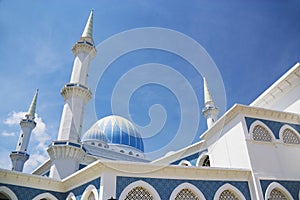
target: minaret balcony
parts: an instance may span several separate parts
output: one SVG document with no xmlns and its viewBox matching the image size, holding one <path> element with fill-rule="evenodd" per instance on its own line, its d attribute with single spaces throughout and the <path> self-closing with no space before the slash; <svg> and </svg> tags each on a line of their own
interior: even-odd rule
<svg viewBox="0 0 300 200">
<path fill-rule="evenodd" d="M 61 91 L 61 95 L 63 96 L 64 100 L 66 100 L 72 97 L 76 97 L 83 98 L 86 102 L 90 100 L 92 97 L 92 93 L 89 88 L 81 84 L 77 83 L 68 83 L 67 85 L 66 83 Z"/>
</svg>

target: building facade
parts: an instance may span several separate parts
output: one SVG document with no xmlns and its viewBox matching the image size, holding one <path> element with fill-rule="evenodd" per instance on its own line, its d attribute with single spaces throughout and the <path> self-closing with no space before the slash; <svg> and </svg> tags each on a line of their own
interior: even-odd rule
<svg viewBox="0 0 300 200">
<path fill-rule="evenodd" d="M 57 140 L 51 142 L 47 150 L 50 158 L 31 174 L 22 173 L 23 166 L 29 156 L 26 152 L 31 132 L 35 125 L 34 117 L 37 98 L 37 92 L 27 114 L 21 122 L 22 131 L 16 150 L 11 153 L 13 169 L 9 170 L 0 169 L 0 200 L 9 200 L 21 199 L 48 200 L 65 199 L 70 200 L 117 199 L 136 200 L 140 199 L 149 200 L 171 199 L 182 200 L 192 199 L 203 200 L 235 200 L 300 199 L 300 131 L 300 66 L 299 62 L 264 92 L 249 106 L 236 104 L 223 115 L 218 118 L 218 110 L 209 91 L 207 82 L 204 78 L 204 107 L 202 112 L 207 121 L 208 128 L 201 136 L 200 141 L 175 152 L 169 153 L 158 159 L 151 161 L 145 157 L 143 139 L 131 122 L 120 116 L 109 116 L 99 120 L 86 132 L 82 134 L 82 127 L 85 105 L 92 97 L 87 81 L 90 63 L 97 53 L 93 39 L 93 10 L 90 14 L 82 35 L 72 49 L 75 56 L 70 82 L 64 85 L 61 94 L 64 99 L 64 106 Z"/>
</svg>

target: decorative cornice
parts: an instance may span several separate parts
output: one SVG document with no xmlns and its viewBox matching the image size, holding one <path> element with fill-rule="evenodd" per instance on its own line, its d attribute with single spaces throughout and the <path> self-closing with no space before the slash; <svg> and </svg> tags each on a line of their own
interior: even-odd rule
<svg viewBox="0 0 300 200">
<path fill-rule="evenodd" d="M 96 51 L 95 46 L 91 43 L 84 40 L 82 41 L 80 41 L 75 44 L 72 49 L 73 54 L 76 56 L 79 54 L 77 53 L 83 52 L 88 53 L 91 59 L 95 57 L 96 53 Z"/>
<path fill-rule="evenodd" d="M 28 127 L 32 129 L 34 129 L 36 126 L 36 122 L 32 120 L 26 119 L 22 119 L 20 122 L 20 126 L 23 127 Z"/>
<path fill-rule="evenodd" d="M 92 94 L 89 88 L 80 84 L 76 83 L 68 83 L 70 84 L 65 84 L 61 91 L 61 95 L 62 95 L 65 101 L 70 98 L 73 97 L 78 97 L 84 99 L 85 102 L 87 102 L 92 98 Z"/>
</svg>

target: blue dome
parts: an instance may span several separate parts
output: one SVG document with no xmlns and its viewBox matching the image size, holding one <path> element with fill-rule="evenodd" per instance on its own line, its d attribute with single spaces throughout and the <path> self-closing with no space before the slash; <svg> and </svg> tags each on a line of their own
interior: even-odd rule
<svg viewBox="0 0 300 200">
<path fill-rule="evenodd" d="M 103 131 L 101 132 L 106 136 L 108 143 L 125 145 L 133 147 L 143 152 L 144 152 L 144 148 L 143 141 L 141 136 L 136 130 L 133 124 L 128 120 L 122 117 L 113 115 L 101 119 L 94 124 L 95 128 L 96 127 Z"/>
<path fill-rule="evenodd" d="M 101 130 L 99 126 L 98 127 L 96 122 L 88 131 L 86 131 L 82 138 L 82 142 L 90 140 L 99 140 L 103 142 L 107 143 L 107 139 L 105 135 L 102 130 Z"/>
</svg>

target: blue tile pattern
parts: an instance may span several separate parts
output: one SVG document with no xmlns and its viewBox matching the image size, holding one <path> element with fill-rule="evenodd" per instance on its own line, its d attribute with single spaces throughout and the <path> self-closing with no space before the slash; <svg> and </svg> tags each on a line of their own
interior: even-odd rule
<svg viewBox="0 0 300 200">
<path fill-rule="evenodd" d="M 300 125 L 298 124 L 285 123 L 276 121 L 272 121 L 264 119 L 260 119 L 256 118 L 245 117 L 246 124 L 248 129 L 248 133 L 250 131 L 250 127 L 253 122 L 257 120 L 258 120 L 264 123 L 273 133 L 276 139 L 279 139 L 279 134 L 280 128 L 284 125 L 288 125 L 297 130 L 299 134 L 300 132 Z"/>
<path fill-rule="evenodd" d="M 101 178 L 97 178 L 80 186 L 69 191 L 65 193 L 53 191 L 27 187 L 0 183 L 0 186 L 5 186 L 12 190 L 18 198 L 18 199 L 27 200 L 31 200 L 38 195 L 45 193 L 49 193 L 56 197 L 58 199 L 66 199 L 69 193 L 72 192 L 73 192 L 76 197 L 76 200 L 80 200 L 82 195 L 84 191 L 88 185 L 93 185 L 98 189 L 98 193 L 99 193 L 100 185 Z"/>
<path fill-rule="evenodd" d="M 163 200 L 165 199 L 169 199 L 172 192 L 177 186 L 185 182 L 192 184 L 198 188 L 204 195 L 207 200 L 211 200 L 213 199 L 216 192 L 219 188 L 220 187 L 225 184 L 228 183 L 232 185 L 238 189 L 244 195 L 247 200 L 251 200 L 250 193 L 248 183 L 247 181 L 220 181 L 198 180 L 190 180 L 168 179 L 150 178 L 124 177 L 118 176 L 117 179 L 117 189 L 116 193 L 117 199 L 119 198 L 122 192 L 126 187 L 127 186 L 133 182 L 140 180 L 144 181 L 153 186 Z"/>
<path fill-rule="evenodd" d="M 299 195 L 300 187 L 300 181 L 293 181 L 275 180 L 260 180 L 261 187 L 262 187 L 263 194 L 264 196 L 268 187 L 272 182 L 276 182 L 282 185 L 285 189 L 289 191 L 289 192 L 293 197 L 295 200 L 299 198 L 298 195 Z"/>
<path fill-rule="evenodd" d="M 93 180 L 82 185 L 71 190 L 66 192 L 66 197 L 64 198 L 66 198 L 68 194 L 72 192 L 75 195 L 76 199 L 76 200 L 80 200 L 84 191 L 89 185 L 93 185 L 97 188 L 98 192 L 99 195 L 100 187 L 101 178 L 97 178 Z"/>
<path fill-rule="evenodd" d="M 0 183 L 0 186 L 5 186 L 7 187 L 14 192 L 18 199 L 27 200 L 31 200 L 35 197 L 40 194 L 47 193 L 49 193 L 56 197 L 58 199 L 66 199 L 66 197 L 65 193 L 58 192 L 45 190 L 35 188 L 31 188 L 27 187 L 14 185 L 8 184 L 4 184 Z"/>
</svg>

